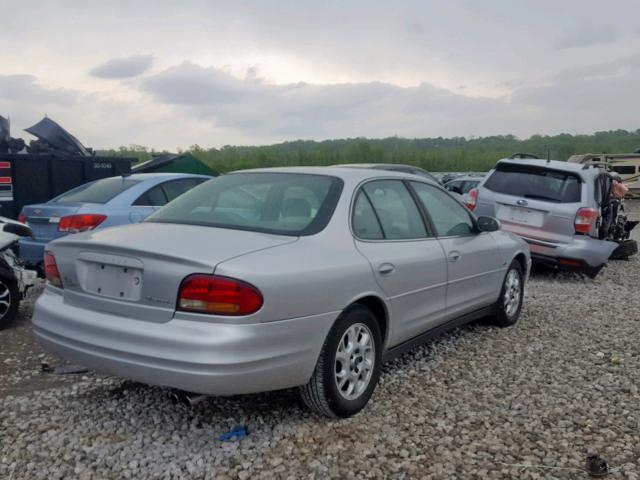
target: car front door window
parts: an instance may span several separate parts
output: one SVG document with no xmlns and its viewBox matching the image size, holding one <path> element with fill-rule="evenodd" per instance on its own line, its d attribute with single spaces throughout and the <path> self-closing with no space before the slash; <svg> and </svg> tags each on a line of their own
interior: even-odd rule
<svg viewBox="0 0 640 480">
<path fill-rule="evenodd" d="M 435 230 L 438 237 L 456 236 L 473 234 L 475 230 L 474 224 L 468 211 L 461 204 L 446 193 L 435 187 L 425 184 L 417 182 L 412 182 L 412 185 L 423 205 L 429 214 Z"/>
</svg>

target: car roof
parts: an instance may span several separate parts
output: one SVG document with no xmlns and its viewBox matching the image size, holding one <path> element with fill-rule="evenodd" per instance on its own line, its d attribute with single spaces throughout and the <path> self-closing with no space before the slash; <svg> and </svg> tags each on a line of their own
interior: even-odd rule
<svg viewBox="0 0 640 480">
<path fill-rule="evenodd" d="M 347 168 L 358 168 L 381 169 L 394 169 L 407 168 L 419 170 L 426 171 L 420 167 L 413 165 L 391 163 L 393 164 L 385 163 L 353 163 L 349 164 L 341 164 L 333 165 L 334 167 Z"/>
<path fill-rule="evenodd" d="M 458 181 L 477 181 L 479 182 L 483 180 L 484 176 L 476 175 L 463 175 L 450 179 L 447 183 Z"/>
<path fill-rule="evenodd" d="M 126 175 L 125 178 L 142 181 L 155 179 L 162 180 L 173 178 L 179 179 L 180 178 L 216 178 L 206 175 L 197 174 L 179 173 L 172 173 L 163 172 L 159 173 L 135 173 L 130 175 Z M 112 178 L 111 176 L 106 178 Z"/>
<path fill-rule="evenodd" d="M 242 170 L 231 172 L 232 174 L 249 173 L 291 173 L 304 174 L 327 175 L 336 177 L 353 182 L 357 182 L 371 178 L 386 177 L 408 178 L 430 182 L 436 184 L 433 180 L 420 175 L 390 170 L 385 170 L 377 168 L 363 167 L 339 166 L 305 167 L 277 167 Z"/>
<path fill-rule="evenodd" d="M 506 158 L 498 161 L 496 165 L 501 164 L 523 165 L 528 166 L 533 166 L 541 168 L 547 168 L 551 169 L 577 173 L 578 172 L 584 172 L 585 168 L 584 164 L 573 163 L 555 160 L 537 159 L 524 158 L 522 159 L 512 159 Z"/>
</svg>

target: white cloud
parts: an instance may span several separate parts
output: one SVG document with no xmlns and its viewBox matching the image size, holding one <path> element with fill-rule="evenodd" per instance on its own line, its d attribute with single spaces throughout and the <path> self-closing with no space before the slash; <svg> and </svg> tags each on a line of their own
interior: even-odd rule
<svg viewBox="0 0 640 480">
<path fill-rule="evenodd" d="M 153 62 L 153 55 L 133 55 L 125 58 L 115 58 L 107 61 L 102 64 L 91 69 L 89 73 L 95 77 L 109 79 L 120 79 L 134 77 L 140 75 L 149 69 Z"/>
</svg>

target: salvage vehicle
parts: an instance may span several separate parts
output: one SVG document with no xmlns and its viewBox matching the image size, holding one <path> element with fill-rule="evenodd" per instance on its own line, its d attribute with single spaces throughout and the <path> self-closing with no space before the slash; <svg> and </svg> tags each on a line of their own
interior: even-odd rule
<svg viewBox="0 0 640 480">
<path fill-rule="evenodd" d="M 33 322 L 35 336 L 49 349 L 74 363 L 119 376 L 206 395 L 232 395 L 299 387 L 304 402 L 312 409 L 331 417 L 347 417 L 360 411 L 370 399 L 380 376 L 382 362 L 442 332 L 487 315 L 499 326 L 514 325 L 520 314 L 531 259 L 525 241 L 499 228 L 499 222 L 489 217 L 477 218 L 437 184 L 413 174 L 358 168 L 300 167 L 263 169 L 231 173 L 192 189 L 139 224 L 82 233 L 53 241 L 44 256 L 48 285 L 34 307 Z"/>
<path fill-rule="evenodd" d="M 195 186 L 211 178 L 203 175 L 156 173 L 150 173 L 107 178 L 83 184 L 60 195 L 45 203 L 25 206 L 18 218 L 21 222 L 29 225 L 33 232 L 33 237 L 20 239 L 20 257 L 27 265 L 42 269 L 45 247 L 48 242 L 69 234 L 118 225 L 140 222 L 159 208 Z"/>
<path fill-rule="evenodd" d="M 479 185 L 469 193 L 468 207 L 478 215 L 492 215 L 500 220 L 504 229 L 520 236 L 529 244 L 533 260 L 553 268 L 584 272 L 592 278 L 597 275 L 610 258 L 626 258 L 638 252 L 636 242 L 630 239 L 630 233 L 637 223 L 629 221 L 624 212 L 623 199 L 616 196 L 613 191 L 617 181 L 615 174 L 594 166 L 520 156 L 500 160 Z"/>
<path fill-rule="evenodd" d="M 25 297 L 29 289 L 34 285 L 37 278 L 36 271 L 26 268 L 19 260 L 17 256 L 18 239 L 31 236 L 32 232 L 27 226 L 5 217 L 0 217 L 0 331 L 12 323 L 18 311 L 21 300 Z"/>
</svg>

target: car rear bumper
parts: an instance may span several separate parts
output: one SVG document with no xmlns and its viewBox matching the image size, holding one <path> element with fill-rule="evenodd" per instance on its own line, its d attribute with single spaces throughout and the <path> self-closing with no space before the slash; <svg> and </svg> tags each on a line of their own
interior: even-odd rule
<svg viewBox="0 0 640 480">
<path fill-rule="evenodd" d="M 29 265 L 37 266 L 43 263 L 44 252 L 48 241 L 37 240 L 26 238 L 19 239 L 19 258 Z"/>
<path fill-rule="evenodd" d="M 339 313 L 335 312 L 267 323 L 251 324 L 216 323 L 174 319 L 164 324 L 127 318 L 68 305 L 52 287 L 47 287 L 36 303 L 33 316 L 34 334 L 47 349 L 72 362 L 109 374 L 151 384 L 178 388 L 190 392 L 214 395 L 230 395 L 250 393 L 293 387 L 305 384 L 311 376 L 325 338 Z"/>
<path fill-rule="evenodd" d="M 601 268 L 608 260 L 611 254 L 619 244 L 604 240 L 595 239 L 588 236 L 575 236 L 571 242 L 565 243 L 553 242 L 525 237 L 521 237 L 529 244 L 532 258 L 539 261 L 545 259 L 562 267 L 565 260 L 578 262 L 586 268 Z M 572 266 L 568 264 L 563 266 Z"/>
</svg>

